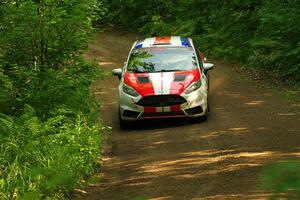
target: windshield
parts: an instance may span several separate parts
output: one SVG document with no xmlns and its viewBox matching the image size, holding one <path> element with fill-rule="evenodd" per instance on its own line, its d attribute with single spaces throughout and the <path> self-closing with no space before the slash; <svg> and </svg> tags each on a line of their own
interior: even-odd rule
<svg viewBox="0 0 300 200">
<path fill-rule="evenodd" d="M 141 73 L 146 72 L 154 72 L 177 71 L 188 71 L 192 70 L 197 67 L 197 63 L 195 55 L 193 49 L 190 47 L 155 47 L 151 48 L 134 49 L 131 54 L 128 65 L 127 70 L 131 72 Z"/>
</svg>

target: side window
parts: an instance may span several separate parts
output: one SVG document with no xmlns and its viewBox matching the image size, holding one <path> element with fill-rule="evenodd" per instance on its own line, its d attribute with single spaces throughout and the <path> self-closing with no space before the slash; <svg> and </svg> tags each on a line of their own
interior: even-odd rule
<svg viewBox="0 0 300 200">
<path fill-rule="evenodd" d="M 204 57 L 203 53 L 200 51 L 201 50 L 195 47 L 195 50 L 197 55 L 198 61 L 202 72 L 204 70 L 203 67 L 203 57 Z"/>
</svg>

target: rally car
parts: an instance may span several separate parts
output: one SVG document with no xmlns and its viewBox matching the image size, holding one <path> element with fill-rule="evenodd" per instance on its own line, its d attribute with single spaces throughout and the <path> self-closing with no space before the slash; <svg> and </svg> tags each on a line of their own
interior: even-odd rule
<svg viewBox="0 0 300 200">
<path fill-rule="evenodd" d="M 158 118 L 193 117 L 206 117 L 208 112 L 208 101 L 207 97 L 208 91 L 208 81 L 207 72 L 215 66 L 211 63 L 207 63 L 201 51 L 195 48 L 192 39 L 188 37 L 172 36 L 170 37 L 151 37 L 134 43 L 130 51 L 128 58 L 123 69 L 119 68 L 113 70 L 112 73 L 120 78 L 119 90 L 119 115 L 121 127 L 125 125 L 127 121 L 133 121 L 141 119 Z"/>
</svg>

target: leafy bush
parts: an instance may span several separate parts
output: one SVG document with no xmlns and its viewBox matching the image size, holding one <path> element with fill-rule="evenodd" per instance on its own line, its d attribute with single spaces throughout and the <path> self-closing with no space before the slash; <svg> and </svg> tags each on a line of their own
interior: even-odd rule
<svg viewBox="0 0 300 200">
<path fill-rule="evenodd" d="M 63 198 L 72 189 L 79 184 L 81 180 L 93 171 L 96 160 L 99 156 L 103 125 L 99 123 L 97 118 L 98 106 L 94 99 L 90 94 L 89 89 L 91 82 L 101 75 L 95 64 L 85 62 L 82 57 L 82 50 L 87 46 L 89 34 L 93 31 L 92 24 L 93 20 L 99 19 L 99 14 L 104 10 L 99 0 L 70 0 L 66 1 L 46 0 L 39 1 L 19 0 L 0 1 L 0 124 L 0 199 L 28 199 Z"/>
<path fill-rule="evenodd" d="M 77 185 L 82 177 L 87 175 L 93 171 L 95 161 L 98 157 L 100 148 L 99 144 L 100 140 L 99 130 L 100 126 L 89 122 L 84 115 L 77 114 L 75 120 L 63 115 L 54 116 L 43 122 L 38 119 L 36 112 L 32 107 L 25 105 L 23 114 L 19 117 L 10 117 L 2 114 L 0 117 L 0 130 L 3 136 L 0 138 L 1 146 L 0 150 L 1 158 L 0 170 L 1 174 L 0 185 L 0 193 L 1 199 L 13 199 L 23 197 L 45 198 L 46 197 L 62 197 L 63 193 L 71 189 Z"/>
<path fill-rule="evenodd" d="M 14 87 L 11 100 L 9 113 L 13 113 L 17 114 L 26 103 L 32 105 L 33 102 L 43 106 L 45 98 L 38 101 L 36 91 L 43 91 L 45 88 L 41 82 L 45 83 L 45 79 L 49 80 L 49 75 L 53 78 L 52 82 L 62 80 L 71 82 L 80 79 L 85 87 L 91 82 L 82 79 L 93 80 L 89 77 L 84 77 L 93 73 L 91 65 L 84 64 L 81 60 L 82 49 L 86 47 L 88 42 L 88 35 L 92 30 L 92 20 L 98 19 L 98 12 L 100 4 L 99 0 L 73 0 L 61 2 L 53 0 L 35 1 L 21 0 L 23 1 L 6 1 L 5 5 L 0 4 L 0 10 L 3 14 L 1 30 L 0 35 L 1 69 L 5 75 L 9 77 Z M 56 101 L 47 106 L 55 105 Z M 67 76 L 62 77 L 63 73 Z M 52 89 L 58 89 L 53 86 Z"/>
</svg>

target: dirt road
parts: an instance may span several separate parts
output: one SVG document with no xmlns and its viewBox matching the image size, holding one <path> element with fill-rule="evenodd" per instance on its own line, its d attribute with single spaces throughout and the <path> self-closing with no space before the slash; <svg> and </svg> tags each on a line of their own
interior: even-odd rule
<svg viewBox="0 0 300 200">
<path fill-rule="evenodd" d="M 112 134 L 109 138 L 107 152 L 103 159 L 103 168 L 99 174 L 99 182 L 87 188 L 85 194 L 77 194 L 76 199 L 99 199 L 103 200 L 118 199 L 133 199 L 137 197 L 143 197 L 153 200 L 180 199 L 267 199 L 269 194 L 259 189 L 259 181 L 262 167 L 269 162 L 289 157 L 300 157 L 300 114 L 273 89 L 260 88 L 260 83 L 246 80 L 244 76 L 238 74 L 228 66 L 222 63 L 215 63 L 217 67 L 210 73 L 210 92 L 209 97 L 211 109 L 207 122 L 199 122 L 192 120 L 162 120 L 138 123 L 133 129 L 126 131 L 120 131 L 118 124 L 118 106 L 117 93 L 118 79 L 112 76 L 108 76 L 96 83 L 93 90 L 96 96 L 102 103 L 102 114 L 108 125 L 113 128 Z M 130 35 L 101 34 L 91 46 L 87 57 L 96 59 L 105 71 L 110 72 L 113 68 L 122 67 L 132 43 L 136 38 Z"/>
</svg>

